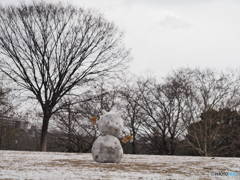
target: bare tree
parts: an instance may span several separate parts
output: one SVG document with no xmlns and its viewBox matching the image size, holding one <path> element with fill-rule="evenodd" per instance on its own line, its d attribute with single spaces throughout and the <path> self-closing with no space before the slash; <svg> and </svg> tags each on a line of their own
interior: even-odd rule
<svg viewBox="0 0 240 180">
<path fill-rule="evenodd" d="M 187 98 L 187 103 L 189 111 L 189 119 L 188 130 L 186 138 L 187 142 L 201 155 L 206 156 L 210 156 L 217 152 L 216 149 L 220 150 L 219 144 L 221 144 L 220 140 L 216 145 L 216 139 L 219 134 L 222 130 L 222 126 L 226 122 L 218 120 L 222 118 L 217 117 L 214 113 L 216 110 L 228 108 L 232 110 L 238 110 L 240 103 L 239 99 L 240 95 L 239 79 L 234 71 L 230 72 L 220 73 L 216 71 L 209 69 L 195 69 L 190 73 L 191 83 L 191 95 Z M 227 136 L 223 137 L 222 134 L 220 139 L 224 140 Z M 222 111 L 221 113 L 224 117 L 224 112 L 228 111 Z"/>
<path fill-rule="evenodd" d="M 165 79 L 164 83 L 161 85 L 155 85 L 155 98 L 159 101 L 157 101 L 161 110 L 160 112 L 167 123 L 169 140 L 169 154 L 174 154 L 176 150 L 179 138 L 183 138 L 183 134 L 186 129 L 186 124 L 188 124 L 188 118 L 189 118 L 187 105 L 186 100 L 190 94 L 189 91 L 190 82 L 188 80 L 181 76 L 167 76 Z"/>
<path fill-rule="evenodd" d="M 139 105 L 142 99 L 141 94 L 138 88 L 136 79 L 135 79 L 132 75 L 131 80 L 124 79 L 122 85 L 118 90 L 119 95 L 120 99 L 119 104 L 121 108 L 123 119 L 124 119 L 125 127 L 129 129 L 129 131 L 133 138 L 130 144 L 131 144 L 131 152 L 132 154 L 136 154 L 140 152 L 141 150 L 137 147 L 137 143 L 141 136 L 141 129 L 142 122 L 146 120 L 146 114 Z"/>
<path fill-rule="evenodd" d="M 40 151 L 46 151 L 47 145 L 47 135 L 50 117 L 58 110 L 57 105 L 64 96 L 70 94 L 77 86 L 82 86 L 87 82 L 95 79 L 101 75 L 116 71 L 123 67 L 124 63 L 129 60 L 129 51 L 127 51 L 121 41 L 122 35 L 114 25 L 105 20 L 102 15 L 92 10 L 86 10 L 70 6 L 64 6 L 60 4 L 50 4 L 42 2 L 40 3 L 33 3 L 30 5 L 23 4 L 18 7 L 14 6 L 0 7 L 0 37 L 1 71 L 21 87 L 31 92 L 40 104 L 43 114 L 42 129 L 41 133 L 40 146 Z"/>
<path fill-rule="evenodd" d="M 160 105 L 157 101 L 159 100 L 155 96 L 155 89 L 154 85 L 155 83 L 155 79 L 148 79 L 141 82 L 138 82 L 139 90 L 139 91 L 141 95 L 141 100 L 138 104 L 147 116 L 147 118 L 143 123 L 144 131 L 142 134 L 143 137 L 140 139 L 144 140 L 149 151 L 148 153 L 155 154 L 168 154 L 169 152 L 167 141 L 168 137 L 168 127 L 167 120 L 163 118 L 161 112 Z"/>
<path fill-rule="evenodd" d="M 57 129 L 51 133 L 52 137 L 56 140 L 53 144 L 58 144 L 59 147 L 64 147 L 66 151 L 75 152 L 86 152 L 90 150 L 98 134 L 97 127 L 92 125 L 91 120 L 90 122 L 91 117 L 100 117 L 102 109 L 109 111 L 116 105 L 115 101 L 117 96 L 117 92 L 109 85 L 109 82 L 107 82 L 103 80 L 90 84 L 90 89 L 80 96 L 82 97 L 77 97 L 69 99 L 62 100 L 61 108 L 58 112 L 54 114 L 53 118 L 55 119 Z"/>
<path fill-rule="evenodd" d="M 188 128 L 188 135 L 186 136 L 188 141 L 200 155 L 205 156 L 221 155 L 228 156 L 237 156 L 237 148 L 239 145 L 239 139 L 237 136 L 239 129 L 239 123 L 240 117 L 238 111 L 233 111 L 227 108 L 223 109 L 215 110 L 211 109 L 201 114 L 201 120 L 195 123 L 192 123 Z M 197 137 L 192 135 L 197 134 Z"/>
<path fill-rule="evenodd" d="M 144 122 L 146 127 L 146 132 L 149 136 L 156 148 L 160 148 L 158 153 L 169 154 L 174 154 L 175 152 L 178 140 L 185 130 L 186 129 L 185 124 L 187 120 L 186 111 L 186 107 L 185 98 L 187 94 L 187 90 L 188 82 L 180 76 L 177 77 L 173 76 L 168 76 L 164 79 L 163 83 L 159 83 L 154 79 L 146 82 L 141 85 L 142 97 L 143 101 L 139 104 L 148 115 L 148 121 Z"/>
<path fill-rule="evenodd" d="M 54 114 L 54 118 L 52 119 L 56 119 L 56 122 L 57 130 L 52 133 L 50 133 L 54 140 L 53 143 L 56 146 L 64 148 L 64 151 L 71 152 L 86 152 L 90 150 L 94 141 L 96 138 L 97 132 L 95 127 L 91 125 L 90 120 L 89 122 L 89 117 L 85 117 L 81 114 L 78 111 L 75 104 L 71 104 L 71 101 L 68 101 L 65 105 L 61 110 Z"/>
</svg>

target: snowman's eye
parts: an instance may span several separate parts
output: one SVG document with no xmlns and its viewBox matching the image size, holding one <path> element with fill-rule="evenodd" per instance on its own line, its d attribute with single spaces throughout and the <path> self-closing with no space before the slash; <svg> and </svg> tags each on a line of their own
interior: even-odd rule
<svg viewBox="0 0 240 180">
<path fill-rule="evenodd" d="M 109 120 L 108 123 L 109 125 Z"/>
</svg>

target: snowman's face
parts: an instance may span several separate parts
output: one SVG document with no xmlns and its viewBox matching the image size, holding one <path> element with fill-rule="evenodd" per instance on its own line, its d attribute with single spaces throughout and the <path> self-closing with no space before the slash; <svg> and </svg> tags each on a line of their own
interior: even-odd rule
<svg viewBox="0 0 240 180">
<path fill-rule="evenodd" d="M 123 119 L 121 117 L 119 113 L 113 112 L 110 112 L 106 113 L 101 116 L 100 117 L 98 124 L 99 132 L 100 130 L 101 135 L 108 135 L 106 134 L 112 135 L 118 137 L 120 137 L 123 129 L 124 127 L 123 123 Z"/>
</svg>

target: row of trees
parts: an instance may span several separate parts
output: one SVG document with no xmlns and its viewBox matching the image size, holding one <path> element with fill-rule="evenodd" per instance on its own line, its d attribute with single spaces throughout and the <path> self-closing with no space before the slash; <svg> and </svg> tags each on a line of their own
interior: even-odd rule
<svg viewBox="0 0 240 180">
<path fill-rule="evenodd" d="M 240 111 L 239 106 L 240 90 L 238 73 L 233 71 L 220 72 L 209 69 L 191 69 L 187 68 L 174 71 L 160 81 L 152 77 L 139 77 L 133 76 L 130 78 L 118 79 L 89 83 L 89 89 L 79 96 L 69 97 L 62 100 L 58 110 L 52 117 L 52 122 L 49 135 L 50 146 L 47 148 L 52 151 L 81 152 L 90 152 L 93 143 L 99 134 L 97 127 L 91 125 L 90 117 L 95 116 L 100 116 L 102 108 L 110 112 L 111 109 L 121 111 L 125 124 L 124 133 L 133 135 L 133 139 L 129 144 L 123 144 L 125 153 L 165 154 L 215 156 L 240 156 Z M 38 131 L 35 137 L 30 138 L 26 137 L 26 133 L 18 131 L 8 131 L 1 126 L 1 131 L 6 133 L 0 137 L 10 140 L 11 132 L 16 133 L 26 141 L 21 149 L 36 150 L 39 148 L 39 142 L 40 132 Z M 37 113 L 39 118 L 43 116 L 42 113 Z M 12 138 L 12 144 L 14 144 L 14 139 Z"/>
<path fill-rule="evenodd" d="M 111 110 L 114 107 L 122 112 L 122 116 L 125 121 L 126 133 L 130 132 L 133 137 L 133 141 L 127 145 L 125 150 L 130 153 L 169 154 L 192 154 L 206 156 L 240 156 L 240 116 L 239 112 L 240 98 L 239 74 L 233 71 L 219 72 L 209 69 L 190 69 L 188 68 L 175 71 L 159 82 L 154 78 L 136 78 L 122 79 L 117 83 L 106 83 L 93 84 L 91 89 L 80 98 L 70 99 L 64 102 L 63 109 L 54 115 L 59 136 L 56 132 L 52 134 L 57 144 L 68 151 L 82 152 L 86 152 L 90 150 L 91 146 L 98 134 L 96 127 L 90 125 L 89 118 L 93 116 L 101 116 L 101 109 Z"/>
</svg>

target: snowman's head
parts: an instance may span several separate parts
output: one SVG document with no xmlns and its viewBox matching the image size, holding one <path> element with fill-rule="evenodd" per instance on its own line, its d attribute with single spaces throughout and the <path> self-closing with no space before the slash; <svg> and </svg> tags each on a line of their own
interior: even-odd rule
<svg viewBox="0 0 240 180">
<path fill-rule="evenodd" d="M 120 137 L 123 129 L 124 127 L 123 122 L 123 118 L 122 120 L 121 115 L 119 112 L 115 112 L 109 111 L 111 112 L 107 112 L 104 110 L 102 110 L 103 115 L 101 116 L 100 117 L 98 124 L 99 132 L 100 130 L 101 135 L 108 135 L 106 134 L 112 135 L 118 137 Z"/>
</svg>

